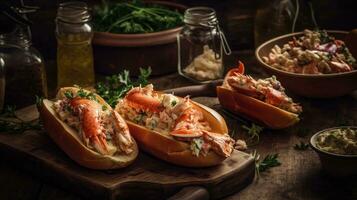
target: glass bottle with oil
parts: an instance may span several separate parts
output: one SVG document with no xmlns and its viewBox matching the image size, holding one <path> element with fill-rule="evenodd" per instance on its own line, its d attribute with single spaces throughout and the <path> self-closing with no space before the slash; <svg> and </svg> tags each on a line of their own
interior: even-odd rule
<svg viewBox="0 0 357 200">
<path fill-rule="evenodd" d="M 95 82 L 93 62 L 93 55 L 91 43 L 93 35 L 93 30 L 90 21 L 91 17 L 86 3 L 82 2 L 68 2 L 59 4 L 56 20 L 57 51 L 57 87 L 78 85 L 85 88 L 89 88 L 93 87 Z"/>
</svg>

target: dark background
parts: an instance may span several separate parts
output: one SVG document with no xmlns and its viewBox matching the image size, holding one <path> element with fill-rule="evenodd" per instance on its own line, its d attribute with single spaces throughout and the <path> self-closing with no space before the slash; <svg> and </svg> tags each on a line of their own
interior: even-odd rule
<svg viewBox="0 0 357 200">
<path fill-rule="evenodd" d="M 178 0 L 174 1 L 170 1 L 181 3 L 190 6 L 208 6 L 212 7 L 217 11 L 221 25 L 233 50 L 239 50 L 254 49 L 254 20 L 257 9 L 272 3 L 272 0 Z M 41 7 L 39 11 L 28 16 L 33 23 L 32 28 L 34 46 L 41 52 L 46 60 L 54 60 L 56 56 L 56 42 L 54 33 L 55 27 L 54 21 L 56 14 L 57 5 L 65 0 L 24 0 L 26 5 L 32 5 Z M 346 30 L 350 30 L 357 27 L 357 19 L 356 0 L 312 0 L 315 10 L 315 15 L 318 23 L 321 28 L 325 29 Z M 91 5 L 101 3 L 101 0 L 90 0 L 86 1 Z M 296 0 L 291 1 L 295 3 Z"/>
</svg>

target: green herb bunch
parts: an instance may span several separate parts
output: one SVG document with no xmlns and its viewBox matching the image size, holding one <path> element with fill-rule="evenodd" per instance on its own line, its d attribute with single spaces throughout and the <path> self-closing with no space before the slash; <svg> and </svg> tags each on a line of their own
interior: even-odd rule
<svg viewBox="0 0 357 200">
<path fill-rule="evenodd" d="M 140 1 L 135 1 L 135 0 L 129 3 L 125 2 L 118 2 L 108 3 L 104 1 L 102 6 L 94 8 L 93 23 L 94 21 L 94 29 L 101 32 L 122 33 L 148 33 L 160 31 L 177 27 L 183 24 L 183 15 L 177 11 L 170 10 L 161 6 L 153 4 L 145 4 Z"/>
<path fill-rule="evenodd" d="M 97 94 L 101 96 L 110 106 L 115 107 L 117 103 L 118 100 L 125 96 L 125 95 L 128 91 L 134 87 L 141 86 L 145 86 L 149 83 L 148 80 L 147 80 L 151 73 L 151 69 L 150 67 L 147 69 L 140 68 L 140 74 L 137 80 L 135 81 L 131 81 L 129 71 L 125 70 L 117 75 L 110 76 L 106 78 L 107 79 L 103 82 L 99 82 L 96 87 L 96 90 Z"/>
</svg>

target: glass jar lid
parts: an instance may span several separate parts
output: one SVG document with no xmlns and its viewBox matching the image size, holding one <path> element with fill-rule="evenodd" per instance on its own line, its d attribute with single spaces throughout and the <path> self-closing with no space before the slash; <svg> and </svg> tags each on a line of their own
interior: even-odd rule
<svg viewBox="0 0 357 200">
<path fill-rule="evenodd" d="M 57 11 L 57 15 L 56 20 L 59 20 L 68 23 L 83 23 L 87 22 L 91 20 L 91 16 L 89 12 L 89 8 L 85 2 L 75 1 L 70 2 L 60 3 Z"/>
<path fill-rule="evenodd" d="M 196 26 L 200 26 L 212 28 L 216 27 L 218 24 L 218 22 L 215 10 L 211 8 L 207 7 L 194 7 L 186 10 L 184 16 L 184 23 L 189 25 Z"/>
</svg>

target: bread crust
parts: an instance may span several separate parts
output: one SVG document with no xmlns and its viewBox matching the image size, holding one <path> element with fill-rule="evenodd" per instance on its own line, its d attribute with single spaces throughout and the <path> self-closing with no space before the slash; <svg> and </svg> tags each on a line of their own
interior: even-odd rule
<svg viewBox="0 0 357 200">
<path fill-rule="evenodd" d="M 221 105 L 225 108 L 235 113 L 243 115 L 251 119 L 259 122 L 264 124 L 268 127 L 274 129 L 282 129 L 291 126 L 299 121 L 299 118 L 297 114 L 289 112 L 254 98 L 223 87 L 218 85 L 217 90 L 217 96 Z"/>
<path fill-rule="evenodd" d="M 76 130 L 72 128 L 65 123 L 57 116 L 56 112 L 53 108 L 53 102 L 46 99 L 42 101 L 42 105 L 39 109 L 40 114 L 42 119 L 47 133 L 50 137 L 69 157 L 80 165 L 88 168 L 95 169 L 114 169 L 126 167 L 134 161 L 138 154 L 138 148 L 136 143 L 133 138 L 134 146 L 134 151 L 128 155 L 124 154 L 116 154 L 112 156 L 106 155 L 102 155 L 92 150 L 84 145 Z M 75 93 L 78 91 L 78 88 L 70 87 L 62 88 L 58 93 L 56 98 L 63 98 L 63 92 L 69 90 Z M 97 95 L 96 97 L 101 105 L 106 105 L 108 109 L 112 109 L 102 98 Z"/>
</svg>

